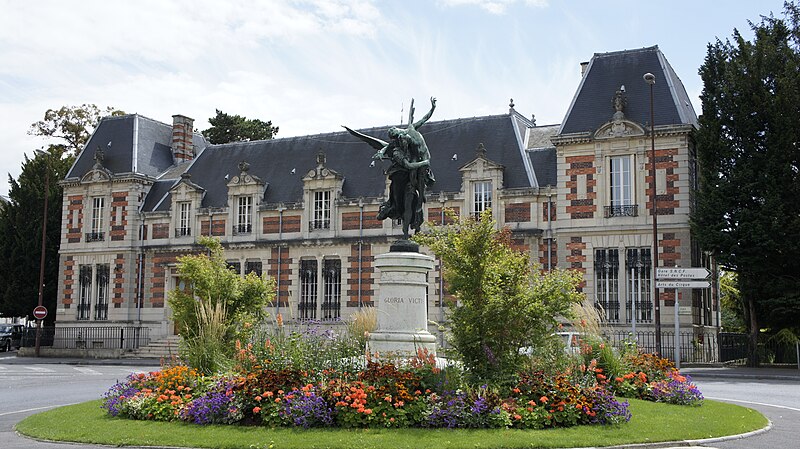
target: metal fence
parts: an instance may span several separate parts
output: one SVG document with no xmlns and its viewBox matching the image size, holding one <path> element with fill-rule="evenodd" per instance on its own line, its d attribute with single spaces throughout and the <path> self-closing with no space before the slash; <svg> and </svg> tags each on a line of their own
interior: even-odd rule
<svg viewBox="0 0 800 449">
<path fill-rule="evenodd" d="M 680 350 L 681 363 L 716 363 L 720 361 L 719 357 L 720 353 L 716 333 L 712 332 L 697 334 L 693 332 L 679 332 L 678 337 L 678 346 Z M 637 332 L 635 336 L 629 332 L 617 331 L 605 335 L 606 339 L 614 346 L 619 348 L 627 343 L 635 342 L 640 351 L 656 353 L 655 331 L 647 331 Z M 675 361 L 675 333 L 670 331 L 661 331 L 661 355 Z"/>
<path fill-rule="evenodd" d="M 129 350 L 136 349 L 149 344 L 149 327 L 130 327 L 116 326 L 94 327 L 85 326 L 63 327 L 48 326 L 41 329 L 40 346 L 61 349 L 125 349 Z M 36 328 L 27 328 L 22 341 L 22 347 L 35 347 Z"/>
</svg>

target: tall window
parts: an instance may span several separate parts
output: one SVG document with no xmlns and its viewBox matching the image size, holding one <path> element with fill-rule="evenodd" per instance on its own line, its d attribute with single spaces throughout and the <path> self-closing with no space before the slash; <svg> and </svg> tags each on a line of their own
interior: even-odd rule
<svg viewBox="0 0 800 449">
<path fill-rule="evenodd" d="M 313 218 L 310 224 L 310 230 L 323 229 L 330 229 L 331 203 L 331 192 L 326 190 L 327 191 L 318 191 L 314 192 Z"/>
<path fill-rule="evenodd" d="M 632 160 L 630 155 L 615 157 L 610 158 L 610 207 L 607 208 L 606 217 L 623 216 L 636 216 L 638 211 L 636 206 L 633 203 L 632 174 L 631 170 Z"/>
<path fill-rule="evenodd" d="M 238 261 L 226 261 L 227 267 L 229 270 L 234 271 L 237 275 L 241 274 L 241 263 Z"/>
<path fill-rule="evenodd" d="M 619 311 L 620 307 L 619 294 L 619 277 L 618 273 L 619 267 L 619 251 L 616 249 L 597 249 L 595 252 L 595 259 L 594 263 L 595 273 L 595 306 L 600 310 L 601 314 L 607 322 L 615 323 L 619 321 Z"/>
<path fill-rule="evenodd" d="M 252 196 L 238 196 L 237 215 L 237 220 L 235 230 L 237 234 L 246 234 L 252 232 L 252 204 L 253 200 Z"/>
<path fill-rule="evenodd" d="M 91 224 L 91 232 L 87 233 L 86 237 L 86 241 L 100 241 L 104 240 L 103 216 L 104 216 L 104 197 L 92 197 Z"/>
<path fill-rule="evenodd" d="M 77 307 L 77 320 L 87 320 L 90 318 L 91 302 L 92 276 L 92 265 L 81 265 L 79 268 L 79 301 Z"/>
<path fill-rule="evenodd" d="M 651 298 L 651 248 L 631 248 L 627 249 L 626 262 L 626 273 L 628 277 L 628 296 L 626 300 L 626 321 L 630 323 L 635 312 L 636 322 L 642 322 L 647 323 L 652 322 L 652 312 L 653 306 Z"/>
<path fill-rule="evenodd" d="M 109 268 L 108 264 L 96 265 L 96 274 L 95 272 L 96 285 L 95 320 L 107 320 L 108 318 Z"/>
<path fill-rule="evenodd" d="M 187 236 L 191 235 L 190 217 L 191 211 L 191 202 L 178 202 L 178 225 L 176 229 L 176 237 Z"/>
<path fill-rule="evenodd" d="M 245 264 L 245 275 L 250 273 L 254 273 L 261 278 L 262 272 L 262 260 L 248 260 Z"/>
<path fill-rule="evenodd" d="M 492 185 L 491 181 L 473 182 L 474 201 L 473 202 L 473 211 L 476 217 L 480 215 L 483 211 L 492 208 Z"/>
<path fill-rule="evenodd" d="M 298 304 L 298 316 L 300 320 L 312 319 L 316 319 L 317 293 L 317 260 L 301 260 L 300 275 L 300 300 Z"/>
<path fill-rule="evenodd" d="M 325 259 L 323 265 L 324 296 L 322 306 L 322 319 L 336 319 L 340 318 L 341 310 L 341 261 L 338 259 Z"/>
</svg>

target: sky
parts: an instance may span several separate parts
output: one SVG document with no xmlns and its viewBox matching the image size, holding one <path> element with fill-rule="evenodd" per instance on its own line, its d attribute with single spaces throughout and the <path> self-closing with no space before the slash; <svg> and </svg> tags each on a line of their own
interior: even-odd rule
<svg viewBox="0 0 800 449">
<path fill-rule="evenodd" d="M 175 113 L 193 117 L 198 130 L 205 129 L 216 110 L 274 122 L 283 137 L 339 131 L 341 124 L 356 128 L 399 124 L 406 117 L 410 99 L 415 98 L 416 111 L 428 110 L 430 96 L 438 98 L 432 121 L 506 113 L 512 98 L 518 113 L 535 117 L 538 125 L 561 123 L 581 79 L 579 64 L 592 58 L 592 54 L 658 45 L 683 82 L 699 116 L 702 84 L 698 74 L 708 43 L 729 38 L 735 28 L 750 38 L 748 20 L 758 22 L 762 14 L 782 17 L 783 0 L 672 1 L 568 0 L 414 0 L 392 1 L 350 0 L 248 0 L 36 1 L 0 0 L 0 173 L 18 177 L 23 158 L 50 142 L 28 134 L 31 124 L 42 119 L 46 110 L 88 103 L 115 108 L 170 124 Z M 0 182 L 0 195 L 8 194 L 7 175 Z"/>
</svg>

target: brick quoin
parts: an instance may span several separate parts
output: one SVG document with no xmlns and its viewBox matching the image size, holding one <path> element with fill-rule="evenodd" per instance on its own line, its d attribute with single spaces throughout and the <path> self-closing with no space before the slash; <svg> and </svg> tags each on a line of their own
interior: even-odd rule
<svg viewBox="0 0 800 449">
<path fill-rule="evenodd" d="M 565 158 L 568 165 L 566 173 L 570 178 L 566 185 L 570 189 L 570 193 L 567 194 L 567 198 L 571 203 L 566 207 L 566 211 L 572 219 L 589 219 L 594 218 L 595 208 L 594 200 L 598 197 L 594 189 L 598 181 L 594 179 L 597 169 L 594 165 L 595 158 L 591 155 L 586 156 L 574 156 Z M 579 175 L 586 175 L 586 199 L 578 199 L 577 180 Z"/>
<path fill-rule="evenodd" d="M 73 291 L 72 287 L 74 284 L 73 275 L 75 274 L 74 269 L 75 262 L 73 256 L 66 256 L 64 264 L 64 271 L 63 271 L 65 278 L 64 284 L 62 304 L 64 304 L 65 308 L 69 308 L 73 302 L 72 297 Z"/>
<path fill-rule="evenodd" d="M 277 280 L 280 272 L 280 284 L 278 288 L 276 300 L 269 304 L 274 308 L 277 300 L 279 307 L 289 307 L 289 290 L 292 283 L 292 268 L 293 260 L 289 255 L 289 248 L 279 247 L 271 248 L 271 255 L 268 261 L 269 266 L 268 275 Z"/>
<path fill-rule="evenodd" d="M 551 267 L 555 268 L 557 264 L 557 245 L 555 240 L 550 240 L 542 239 L 539 248 L 540 255 L 539 262 L 545 272 L 547 268 L 548 256 L 548 246 L 550 247 L 551 261 Z"/>
<path fill-rule="evenodd" d="M 555 201 L 549 203 L 550 205 L 550 212 L 549 216 L 551 221 L 557 221 L 557 216 L 556 211 L 557 209 Z M 547 209 L 548 203 L 544 202 L 541 207 L 542 213 L 542 220 L 546 222 L 548 219 L 548 213 Z M 567 198 L 569 200 L 569 194 Z"/>
<path fill-rule="evenodd" d="M 126 230 L 127 224 L 127 207 L 128 203 L 127 198 L 128 192 L 113 192 L 112 195 L 111 229 L 110 236 L 112 241 L 119 241 L 124 240 L 127 232 Z"/>
<path fill-rule="evenodd" d="M 124 265 L 125 261 L 124 254 L 118 253 L 120 254 L 116 254 L 114 272 L 114 288 L 113 290 L 114 296 L 112 300 L 115 308 L 120 308 L 124 300 L 123 298 L 124 290 L 124 273 L 125 275 Z"/>
<path fill-rule="evenodd" d="M 82 235 L 82 222 L 83 216 L 82 212 L 83 208 L 83 195 L 68 195 L 67 218 L 65 225 L 67 228 L 67 233 L 66 235 L 68 243 L 80 243 Z M 74 224 L 74 227 L 70 226 Z"/>
<path fill-rule="evenodd" d="M 373 298 L 375 293 L 374 288 L 374 268 L 372 265 L 374 261 L 374 257 L 371 252 L 371 245 L 362 243 L 361 248 L 361 306 L 374 306 Z M 350 255 L 347 259 L 349 265 L 347 269 L 348 276 L 347 279 L 347 307 L 359 307 L 359 290 L 358 286 L 359 282 L 359 244 L 352 244 Z"/>
</svg>

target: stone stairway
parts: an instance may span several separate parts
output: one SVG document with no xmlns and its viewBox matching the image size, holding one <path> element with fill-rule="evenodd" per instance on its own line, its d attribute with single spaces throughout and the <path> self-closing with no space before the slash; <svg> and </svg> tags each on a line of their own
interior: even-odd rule
<svg viewBox="0 0 800 449">
<path fill-rule="evenodd" d="M 178 335 L 173 335 L 162 339 L 154 341 L 147 345 L 126 353 L 121 357 L 126 358 L 140 358 L 161 359 L 168 360 L 172 357 L 177 357 L 181 337 Z"/>
</svg>

